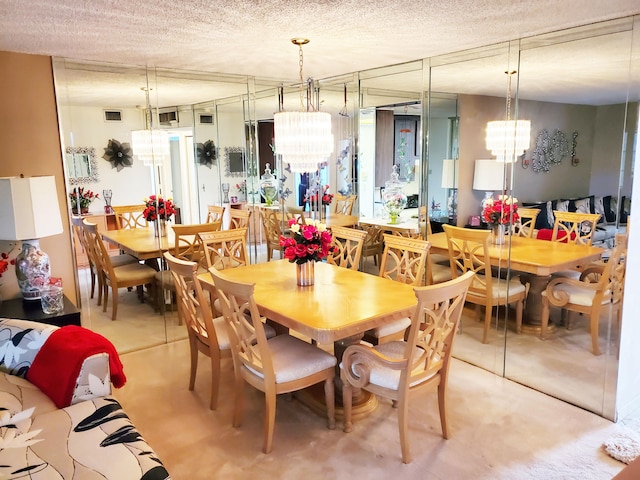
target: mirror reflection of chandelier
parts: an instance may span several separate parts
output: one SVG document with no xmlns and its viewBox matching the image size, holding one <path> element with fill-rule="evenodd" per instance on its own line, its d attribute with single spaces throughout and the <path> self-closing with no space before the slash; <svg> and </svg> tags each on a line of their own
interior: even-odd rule
<svg viewBox="0 0 640 480">
<path fill-rule="evenodd" d="M 292 172 L 312 172 L 318 168 L 318 164 L 326 161 L 333 151 L 333 137 L 331 127 L 331 117 L 329 113 L 317 111 L 312 102 L 313 84 L 311 78 L 307 82 L 307 105 L 305 110 L 303 90 L 303 62 L 302 45 L 308 43 L 309 39 L 293 38 L 292 43 L 299 46 L 300 84 L 300 101 L 301 111 L 282 111 L 274 114 L 275 153 L 281 156 L 283 162 L 290 164 Z"/>
<path fill-rule="evenodd" d="M 131 142 L 133 153 L 137 158 L 143 162 L 145 166 L 162 165 L 164 161 L 170 159 L 170 148 L 168 131 L 162 130 L 150 130 L 145 130 L 131 131 Z"/>
<path fill-rule="evenodd" d="M 487 123 L 486 134 L 486 148 L 492 152 L 498 162 L 514 163 L 530 146 L 530 136 L 531 122 L 527 120 L 511 120 L 511 82 L 512 76 L 516 71 L 505 71 L 508 76 L 507 107 L 507 117 L 506 121 L 492 121 Z"/>
</svg>

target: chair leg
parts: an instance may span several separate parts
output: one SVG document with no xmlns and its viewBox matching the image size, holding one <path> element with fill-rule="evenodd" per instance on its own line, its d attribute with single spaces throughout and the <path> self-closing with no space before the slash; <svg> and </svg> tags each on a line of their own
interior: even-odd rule
<svg viewBox="0 0 640 480">
<path fill-rule="evenodd" d="M 106 312 L 107 308 L 108 299 L 109 293 L 109 284 L 108 286 L 106 282 L 103 285 L 103 289 L 104 293 L 103 298 L 103 312 Z"/>
<path fill-rule="evenodd" d="M 549 302 L 546 294 L 543 294 L 542 297 L 541 323 L 541 327 L 540 336 L 541 340 L 546 340 L 549 318 Z"/>
<path fill-rule="evenodd" d="M 91 285 L 90 295 L 90 299 L 93 299 L 94 297 L 96 282 L 96 275 L 93 271 L 91 266 L 89 267 L 90 271 Z"/>
<path fill-rule="evenodd" d="M 98 272 L 97 275 L 98 289 L 98 293 L 97 306 L 101 306 L 103 294 L 103 290 L 104 286 L 103 287 L 104 280 L 102 274 L 102 272 Z"/>
<path fill-rule="evenodd" d="M 344 424 L 343 431 L 347 433 L 352 432 L 352 402 L 353 390 L 350 384 L 343 379 L 343 387 L 342 391 L 343 399 Z"/>
<path fill-rule="evenodd" d="M 235 368 L 234 364 L 234 379 L 235 377 L 234 386 L 235 391 L 234 396 L 234 404 L 235 402 L 232 424 L 234 428 L 241 426 L 243 420 L 244 404 L 244 380 L 242 377 L 240 372 Z"/>
<path fill-rule="evenodd" d="M 325 382 L 324 388 L 325 394 L 325 399 L 327 408 L 328 424 L 328 428 L 332 430 L 335 429 L 335 411 L 334 378 L 328 378 Z"/>
<path fill-rule="evenodd" d="M 190 369 L 189 390 L 193 392 L 195 385 L 195 381 L 197 372 L 198 360 L 198 354 L 197 341 L 194 334 L 189 332 L 190 359 Z"/>
<path fill-rule="evenodd" d="M 600 355 L 599 340 L 599 326 L 600 308 L 597 307 L 592 309 L 590 316 L 590 327 L 592 342 L 592 351 L 595 356 Z"/>
<path fill-rule="evenodd" d="M 273 439 L 275 423 L 276 405 L 276 395 L 275 390 L 268 389 L 265 392 L 265 406 L 264 429 L 264 434 L 263 453 L 267 454 L 271 452 L 273 444 Z"/>
<path fill-rule="evenodd" d="M 211 355 L 211 369 L 212 373 L 211 384 L 211 388 L 210 409 L 216 411 L 219 392 L 220 380 L 220 366 L 221 360 L 218 352 L 214 352 L 216 353 Z"/>
<path fill-rule="evenodd" d="M 492 312 L 492 307 L 490 306 L 486 306 L 485 308 L 485 312 L 483 338 L 482 343 L 487 345 L 488 341 L 488 335 L 491 322 Z"/>
<path fill-rule="evenodd" d="M 402 395 L 398 400 L 398 421 L 400 441 L 402 456 L 402 461 L 406 464 L 410 463 L 411 459 L 409 444 L 407 435 L 408 425 L 408 395 Z"/>
<path fill-rule="evenodd" d="M 442 431 L 444 440 L 449 438 L 449 430 L 447 421 L 446 396 L 446 387 L 441 380 L 440 384 L 438 386 L 438 399 L 439 411 Z"/>
<path fill-rule="evenodd" d="M 118 300 L 118 293 L 117 289 L 113 288 L 112 295 L 112 321 L 115 321 L 117 316 Z"/>
<path fill-rule="evenodd" d="M 520 334 L 522 330 L 522 320 L 523 316 L 524 298 L 523 298 L 517 302 L 516 309 L 516 334 Z"/>
</svg>

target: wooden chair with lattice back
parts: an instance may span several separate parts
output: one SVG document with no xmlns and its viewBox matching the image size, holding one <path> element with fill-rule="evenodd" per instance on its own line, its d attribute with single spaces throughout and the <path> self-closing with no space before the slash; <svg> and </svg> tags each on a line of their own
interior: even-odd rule
<svg viewBox="0 0 640 480">
<path fill-rule="evenodd" d="M 391 280 L 417 286 L 425 286 L 426 276 L 427 257 L 430 246 L 429 242 L 420 239 L 408 238 L 384 233 L 383 237 L 384 241 L 384 249 L 381 262 L 379 276 Z M 403 338 L 406 330 L 411 323 L 411 319 L 407 317 L 386 324 L 380 327 L 365 332 L 365 340 L 376 344 L 380 344 Z"/>
<path fill-rule="evenodd" d="M 112 257 L 106 246 L 102 240 L 96 225 L 85 220 L 83 226 L 87 235 L 88 250 L 93 252 L 95 264 L 100 268 L 101 276 L 103 297 L 99 296 L 98 301 L 103 300 L 103 312 L 106 312 L 107 308 L 110 286 L 112 291 L 112 320 L 116 321 L 118 306 L 118 292 L 120 288 L 137 287 L 137 292 L 140 302 L 144 302 L 144 285 L 151 286 L 155 278 L 156 270 L 149 266 L 135 261 L 119 265 L 115 263 L 117 258 L 125 258 L 131 256 Z"/>
<path fill-rule="evenodd" d="M 328 254 L 327 263 L 354 270 L 358 270 L 362 251 L 363 243 L 367 233 L 364 231 L 346 227 L 335 226 L 330 229 L 333 237 L 333 251 Z"/>
<path fill-rule="evenodd" d="M 365 230 L 366 234 L 363 244 L 362 253 L 362 257 L 366 258 L 373 255 L 374 265 L 380 265 L 383 249 L 383 232 L 380 226 L 369 224 L 360 224 L 358 229 Z"/>
<path fill-rule="evenodd" d="M 286 224 L 286 220 L 280 210 L 275 208 L 261 208 L 261 214 L 262 222 L 265 235 L 265 239 L 267 251 L 267 261 L 271 260 L 274 251 L 278 251 L 281 252 L 280 237 L 283 231 L 282 228 L 283 223 Z"/>
<path fill-rule="evenodd" d="M 252 212 L 251 210 L 232 208 L 229 212 L 230 221 L 229 225 L 229 229 L 247 228 L 248 229 Z"/>
<path fill-rule="evenodd" d="M 222 222 L 225 212 L 226 206 L 222 205 L 207 205 L 207 214 L 206 223 L 218 222 L 218 221 Z"/>
<path fill-rule="evenodd" d="M 83 219 L 81 216 L 73 215 L 71 217 L 71 223 L 72 229 L 79 244 L 87 257 L 90 279 L 91 284 L 90 293 L 90 298 L 93 299 L 95 291 L 96 281 L 99 277 L 100 273 L 96 265 L 95 265 L 93 257 L 88 250 L 87 242 L 85 233 L 83 229 Z M 99 287 L 101 294 L 101 281 Z"/>
<path fill-rule="evenodd" d="M 601 215 L 599 214 L 592 214 L 573 212 L 553 211 L 555 218 L 551 241 L 555 241 L 567 243 L 573 243 L 581 245 L 591 245 L 593 240 L 593 236 L 596 230 L 598 221 Z"/>
<path fill-rule="evenodd" d="M 173 283 L 176 287 L 176 293 L 180 323 L 184 323 L 187 327 L 190 353 L 190 365 L 189 390 L 194 391 L 199 352 L 210 358 L 211 368 L 211 392 L 209 406 L 213 411 L 217 408 L 220 380 L 220 367 L 222 358 L 231 358 L 231 349 L 226 325 L 223 317 L 214 318 L 198 278 L 199 271 L 197 263 L 179 259 L 167 252 L 164 255 Z"/>
<path fill-rule="evenodd" d="M 228 328 L 234 363 L 234 399 L 233 427 L 240 427 L 243 418 L 245 382 L 260 391 L 264 392 L 265 398 L 263 441 L 263 452 L 268 453 L 272 450 L 276 411 L 277 395 L 296 391 L 321 383 L 324 387 L 328 428 L 335 429 L 335 407 L 334 384 L 336 357 L 292 335 L 282 334 L 269 338 L 266 331 L 267 325 L 263 322 L 254 298 L 254 284 L 236 282 L 227 277 L 224 272 L 211 268 L 210 270 Z"/>
<path fill-rule="evenodd" d="M 148 223 L 142 214 L 146 207 L 144 203 L 137 205 L 129 205 L 113 206 L 112 208 L 116 216 L 117 229 L 123 229 L 144 228 L 148 227 Z"/>
<path fill-rule="evenodd" d="M 524 208 L 520 207 L 516 210 L 519 216 L 519 220 L 514 225 L 513 234 L 521 237 L 532 238 L 535 230 L 535 226 L 537 217 L 540 213 L 540 209 L 534 208 Z"/>
<path fill-rule="evenodd" d="M 620 322 L 621 308 L 624 290 L 624 281 L 626 268 L 627 236 L 618 234 L 616 238 L 616 244 L 607 262 L 600 265 L 592 265 L 584 269 L 578 279 L 562 277 L 553 278 L 542 293 L 541 338 L 545 339 L 547 335 L 549 319 L 549 310 L 551 305 L 558 307 L 569 312 L 577 312 L 590 315 L 590 331 L 592 343 L 592 352 L 595 356 L 600 354 L 599 339 L 599 326 L 600 318 L 603 313 L 617 313 L 618 324 Z M 567 329 L 571 329 L 570 317 L 567 322 Z"/>
<path fill-rule="evenodd" d="M 221 229 L 221 220 L 214 222 L 201 224 L 179 225 L 173 225 L 172 229 L 174 234 L 174 245 L 171 252 L 174 257 L 187 261 L 196 262 L 200 267 L 200 273 L 206 272 L 206 263 L 204 260 L 204 253 L 200 240 L 199 233 L 216 231 Z M 176 287 L 173 281 L 173 275 L 167 270 L 159 270 L 155 276 L 157 296 L 161 312 L 164 312 L 166 306 L 164 296 L 164 291 L 167 290 L 174 294 L 176 293 Z"/>
<path fill-rule="evenodd" d="M 398 423 L 403 463 L 411 462 L 408 434 L 408 429 L 412 424 L 409 412 L 409 396 L 413 391 L 427 389 L 437 390 L 440 419 L 443 437 L 450 438 L 447 417 L 447 394 L 448 376 L 452 349 L 468 290 L 474 274 L 468 272 L 459 278 L 435 286 L 418 287 L 414 289 L 418 302 L 411 319 L 410 329 L 405 339 L 375 346 L 360 344 L 347 347 L 342 357 L 341 376 L 343 386 L 344 432 L 352 431 L 352 400 L 354 388 L 367 390 L 377 396 L 391 399 L 398 408 Z"/>
<path fill-rule="evenodd" d="M 333 201 L 332 213 L 347 215 L 352 215 L 353 210 L 355 203 L 357 199 L 357 195 L 353 195 L 345 196 L 341 194 L 335 194 Z"/>
<path fill-rule="evenodd" d="M 492 277 L 492 270 L 490 261 L 484 261 L 490 258 L 490 249 L 489 240 L 491 232 L 487 230 L 466 229 L 449 225 L 443 225 L 446 234 L 449 252 L 452 278 L 456 278 L 469 271 L 476 273 L 467 296 L 467 301 L 476 305 L 476 312 L 479 317 L 481 305 L 485 307 L 484 328 L 483 332 L 482 343 L 488 343 L 488 336 L 491 323 L 493 307 L 505 306 L 516 302 L 516 328 L 517 334 L 521 332 L 524 299 L 526 295 L 526 289 L 517 276 L 508 279 Z"/>
</svg>

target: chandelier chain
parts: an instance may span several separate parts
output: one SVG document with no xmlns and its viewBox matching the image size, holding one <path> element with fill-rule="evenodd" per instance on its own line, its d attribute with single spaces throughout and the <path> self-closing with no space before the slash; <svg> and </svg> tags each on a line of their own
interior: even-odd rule
<svg viewBox="0 0 640 480">
<path fill-rule="evenodd" d="M 300 89 L 299 87 L 300 95 L 300 105 L 302 110 L 304 110 L 304 106 L 303 85 L 304 81 L 303 80 L 303 54 L 302 43 L 299 43 L 299 73 Z"/>
</svg>

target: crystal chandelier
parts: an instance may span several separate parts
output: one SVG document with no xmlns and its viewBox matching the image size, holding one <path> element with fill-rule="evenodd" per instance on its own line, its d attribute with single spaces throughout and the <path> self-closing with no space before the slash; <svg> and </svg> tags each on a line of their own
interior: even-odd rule
<svg viewBox="0 0 640 480">
<path fill-rule="evenodd" d="M 299 46 L 300 86 L 300 101 L 301 111 L 282 111 L 274 114 L 275 153 L 281 156 L 283 163 L 289 163 L 292 171 L 301 173 L 314 171 L 318 168 L 318 164 L 326 161 L 333 151 L 333 137 L 331 127 L 331 114 L 317 111 L 311 100 L 312 94 L 312 80 L 307 81 L 307 108 L 305 109 L 303 99 L 303 60 L 302 45 L 307 44 L 309 39 L 293 38 L 292 43 Z"/>
<path fill-rule="evenodd" d="M 510 116 L 511 104 L 511 79 L 515 71 L 507 71 L 506 73 L 509 77 L 508 84 L 507 107 L 507 121 L 492 121 L 487 123 L 486 134 L 486 148 L 492 152 L 498 162 L 514 163 L 519 155 L 520 157 L 530 146 L 530 135 L 531 123 L 527 120 L 511 120 Z"/>
<path fill-rule="evenodd" d="M 149 94 L 150 89 L 146 87 L 141 87 L 141 90 L 145 92 L 146 100 L 145 111 L 146 129 L 142 130 L 136 130 L 131 132 L 131 144 L 133 153 L 145 166 L 162 165 L 165 160 L 169 161 L 170 155 L 170 151 L 169 136 L 167 131 L 153 128 L 153 121 L 152 110 L 150 105 Z"/>
</svg>

